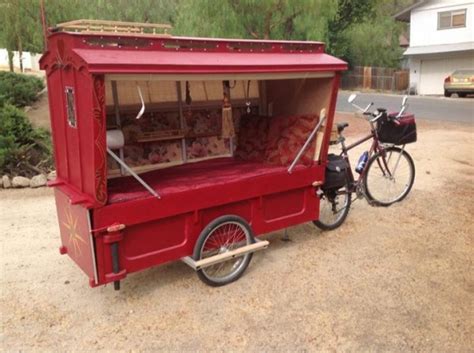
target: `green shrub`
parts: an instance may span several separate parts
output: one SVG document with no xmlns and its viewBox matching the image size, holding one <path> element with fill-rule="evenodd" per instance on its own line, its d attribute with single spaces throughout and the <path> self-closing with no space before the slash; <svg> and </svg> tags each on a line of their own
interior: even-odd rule
<svg viewBox="0 0 474 353">
<path fill-rule="evenodd" d="M 7 166 L 8 165 L 12 162 L 11 158 L 13 154 L 13 152 L 16 148 L 16 146 L 14 142 L 14 138 L 11 136 L 5 136 L 2 134 L 0 134 L 0 169 L 2 172 L 6 172 Z"/>
<path fill-rule="evenodd" d="M 0 107 L 0 172 L 15 175 L 31 176 L 43 172 L 47 172 L 52 168 L 51 147 L 49 133 L 42 129 L 36 129 L 32 126 L 24 112 L 20 109 L 8 103 Z"/>
<path fill-rule="evenodd" d="M 35 101 L 39 92 L 44 88 L 44 82 L 38 77 L 10 72 L 0 71 L 0 107 L 7 103 L 7 102 L 18 107 L 29 105 Z"/>
<path fill-rule="evenodd" d="M 10 104 L 6 104 L 2 107 L 0 107 L 0 130 L 4 136 L 14 137 L 14 142 L 20 145 L 31 143 L 34 136 L 34 130 L 31 124 L 23 111 Z"/>
<path fill-rule="evenodd" d="M 51 147 L 49 133 L 44 130 L 34 128 L 21 108 L 34 102 L 37 98 L 38 94 L 44 87 L 43 81 L 37 77 L 8 72 L 0 72 L 0 172 L 15 175 L 31 176 L 38 173 L 49 171 L 52 166 Z"/>
</svg>

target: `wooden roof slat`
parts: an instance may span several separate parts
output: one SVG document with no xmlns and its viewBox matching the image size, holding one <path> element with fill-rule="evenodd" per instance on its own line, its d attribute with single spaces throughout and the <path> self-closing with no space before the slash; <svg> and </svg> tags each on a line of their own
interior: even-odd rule
<svg viewBox="0 0 474 353">
<path fill-rule="evenodd" d="M 172 26 L 168 24 L 157 24 L 133 22 L 99 20 L 95 20 L 81 19 L 83 20 L 78 20 L 61 23 L 56 26 L 58 31 L 69 32 L 101 33 L 118 33 L 122 34 L 131 33 L 141 33 L 149 35 L 166 36 L 170 36 L 168 30 L 172 29 Z"/>
</svg>

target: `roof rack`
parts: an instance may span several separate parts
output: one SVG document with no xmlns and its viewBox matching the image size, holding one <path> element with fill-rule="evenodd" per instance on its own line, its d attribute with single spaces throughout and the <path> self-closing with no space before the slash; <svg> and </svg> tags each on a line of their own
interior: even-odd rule
<svg viewBox="0 0 474 353">
<path fill-rule="evenodd" d="M 171 37 L 171 35 L 167 32 L 172 29 L 172 26 L 168 24 L 154 24 L 148 23 L 128 22 L 118 21 L 96 20 L 82 19 L 61 23 L 56 26 L 55 31 L 70 32 L 79 32 L 89 34 L 110 34 L 131 35 L 135 36 L 144 35 L 148 36 L 151 35 L 165 37 Z"/>
</svg>

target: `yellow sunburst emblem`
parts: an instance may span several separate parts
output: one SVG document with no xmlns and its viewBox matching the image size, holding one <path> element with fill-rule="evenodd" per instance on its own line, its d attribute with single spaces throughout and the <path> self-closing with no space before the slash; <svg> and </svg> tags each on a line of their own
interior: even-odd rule
<svg viewBox="0 0 474 353">
<path fill-rule="evenodd" d="M 81 256 L 82 254 L 80 243 L 87 244 L 84 240 L 80 235 L 77 228 L 77 217 L 74 217 L 71 212 L 71 210 L 68 206 L 66 213 L 66 221 L 62 223 L 67 229 L 69 234 L 69 238 L 68 242 L 70 246 L 72 245 L 74 252 L 75 256 Z"/>
</svg>

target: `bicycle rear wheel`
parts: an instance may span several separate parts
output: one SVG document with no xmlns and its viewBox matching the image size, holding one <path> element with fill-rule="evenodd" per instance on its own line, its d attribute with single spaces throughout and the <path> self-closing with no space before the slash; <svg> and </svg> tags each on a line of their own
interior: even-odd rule
<svg viewBox="0 0 474 353">
<path fill-rule="evenodd" d="M 376 204 L 382 206 L 388 206 L 396 202 L 403 200 L 408 194 L 413 186 L 415 175 L 415 167 L 411 156 L 405 151 L 397 147 L 389 147 L 375 154 L 369 161 L 364 178 L 364 186 L 368 198 Z"/>
<path fill-rule="evenodd" d="M 345 220 L 349 211 L 351 203 L 351 193 L 349 190 L 349 184 L 339 189 L 333 189 L 324 191 L 319 195 L 320 199 L 320 212 L 319 219 L 312 223 L 322 230 L 333 230 L 340 226 Z"/>
</svg>

